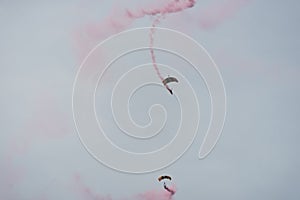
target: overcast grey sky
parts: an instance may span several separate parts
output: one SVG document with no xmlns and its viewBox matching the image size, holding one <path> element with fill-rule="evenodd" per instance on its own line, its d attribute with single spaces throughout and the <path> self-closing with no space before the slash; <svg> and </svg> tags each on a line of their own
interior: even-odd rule
<svg viewBox="0 0 300 200">
<path fill-rule="evenodd" d="M 173 199 L 244 199 L 275 200 L 283 199 L 296 200 L 300 198 L 299 121 L 300 108 L 299 77 L 300 49 L 299 2 L 294 0 L 282 1 L 252 1 L 246 2 L 231 0 L 197 1 L 196 6 L 181 13 L 168 15 L 159 26 L 177 30 L 189 35 L 206 48 L 220 69 L 226 87 L 227 99 L 227 118 L 221 138 L 212 153 L 203 160 L 198 160 L 197 156 L 209 119 L 209 98 L 202 80 L 185 66 L 175 68 L 182 71 L 195 86 L 203 113 L 198 136 L 189 150 L 176 163 L 160 171 L 139 175 L 126 174 L 112 170 L 96 161 L 84 148 L 77 135 L 72 116 L 72 87 L 75 76 L 83 57 L 94 46 L 108 36 L 121 30 L 111 28 L 106 22 L 111 18 L 117 20 L 123 8 L 135 9 L 152 3 L 137 1 L 44 1 L 0 1 L 0 71 L 1 102 L 0 133 L 0 199 L 100 199 L 96 195 L 105 196 L 109 195 L 114 199 L 127 199 L 150 190 L 162 190 L 162 185 L 157 182 L 157 178 L 160 174 L 167 173 L 172 175 L 178 190 Z M 167 134 L 151 144 L 162 145 L 171 138 L 176 126 L 177 103 L 161 90 L 156 93 L 156 88 L 148 88 L 150 92 L 141 91 L 134 96 L 137 108 L 132 102 L 132 113 L 139 123 L 145 123 L 147 107 L 142 107 L 153 103 L 149 97 L 156 95 L 171 113 L 165 132 Z M 140 144 L 120 135 L 116 130 L 109 136 L 118 144 L 136 151 L 147 151 L 156 147 L 144 141 Z M 139 27 L 150 26 L 153 18 L 145 17 L 129 23 L 122 21 L 122 30 Z M 149 52 L 137 52 L 114 66 L 130 62 L 150 61 Z M 156 57 L 161 62 L 172 65 L 181 62 L 161 51 Z M 96 96 L 101 99 L 101 95 L 107 97 L 113 87 L 108 80 L 107 86 Z M 108 130 L 115 130 L 110 114 L 103 116 Z M 98 24 L 103 35 L 94 35 L 90 28 L 97 28 Z M 223 15 L 216 14 L 232 4 L 237 6 L 231 6 Z M 207 21 L 211 23 L 210 27 L 203 26 L 200 21 Z M 143 108 L 145 112 L 136 112 Z"/>
</svg>

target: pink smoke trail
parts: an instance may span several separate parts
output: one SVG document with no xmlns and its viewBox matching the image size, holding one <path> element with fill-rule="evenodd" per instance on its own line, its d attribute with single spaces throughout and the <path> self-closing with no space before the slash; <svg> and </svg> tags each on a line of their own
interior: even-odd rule
<svg viewBox="0 0 300 200">
<path fill-rule="evenodd" d="M 10 142 L 8 142 L 7 154 L 11 155 L 12 157 L 24 154 L 35 142 L 38 142 L 65 138 L 70 132 L 70 124 L 71 122 L 67 113 L 62 111 L 56 97 L 50 93 L 43 93 L 38 95 L 32 100 L 35 104 L 34 110 L 31 112 L 32 116 L 25 125 L 22 130 L 22 134 L 16 138 L 12 138 Z"/>
<path fill-rule="evenodd" d="M 156 58 L 154 52 L 153 46 L 154 44 L 154 40 L 155 28 L 160 21 L 160 19 L 164 16 L 162 15 L 158 16 L 153 22 L 152 27 L 150 31 L 149 38 L 150 36 L 150 49 L 151 57 L 153 65 L 154 68 L 157 74 L 157 75 L 160 79 L 162 81 L 164 80 L 163 76 L 161 74 L 157 65 Z"/>
<path fill-rule="evenodd" d="M 98 194 L 85 184 L 83 179 L 81 175 L 77 172 L 74 176 L 74 186 L 75 192 L 83 198 L 83 200 L 113 200 L 113 198 L 109 195 L 102 195 Z M 134 195 L 130 198 L 122 198 L 118 200 L 167 200 L 171 200 L 173 199 L 173 195 L 171 193 L 164 190 L 150 190 L 136 195 Z M 171 190 L 176 191 L 175 186 L 172 186 Z"/>
<path fill-rule="evenodd" d="M 148 15 L 148 16 L 152 16 L 160 14 L 162 15 L 179 12 L 186 9 L 194 6 L 196 2 L 195 0 L 173 0 L 164 5 L 146 9 L 144 8 L 142 8 L 136 11 L 131 11 L 127 9 L 127 13 L 128 17 L 137 19 Z"/>
<path fill-rule="evenodd" d="M 137 195 L 133 200 L 171 200 L 173 199 L 173 195 L 170 193 L 165 191 L 161 191 L 149 190 L 151 191 L 147 191 L 143 193 Z"/>
<path fill-rule="evenodd" d="M 0 155 L 2 156 L 0 164 L 0 199 L 13 199 L 16 195 L 14 190 L 26 177 L 26 167 L 19 164 L 17 164 L 18 159 L 26 154 L 34 144 L 48 141 L 54 139 L 63 139 L 66 135 L 70 133 L 70 129 L 68 125 L 69 117 L 58 108 L 59 103 L 56 97 L 50 94 L 48 94 L 50 90 L 48 89 L 46 94 L 40 94 L 31 101 L 35 103 L 35 108 L 31 113 L 32 117 L 25 124 L 20 131 L 20 135 L 11 137 L 5 142 L 4 151 Z"/>
<path fill-rule="evenodd" d="M 153 26 L 153 30 L 151 34 L 152 39 L 152 47 L 153 45 L 154 26 L 156 26 L 165 15 L 182 11 L 186 9 L 194 6 L 196 0 L 172 0 L 162 3 L 160 0 L 159 4 L 154 4 L 146 6 L 142 8 L 134 9 L 113 9 L 111 14 L 106 17 L 102 22 L 98 23 L 91 23 L 83 27 L 83 31 L 77 31 L 73 34 L 75 39 L 77 48 L 80 52 L 79 52 L 80 61 L 85 57 L 87 52 L 100 40 L 105 38 L 114 33 L 120 32 L 130 25 L 136 20 L 143 17 L 148 16 L 157 16 L 152 25 Z M 154 64 L 156 63 L 153 49 L 151 55 Z M 155 70 L 159 73 L 158 69 L 155 64 Z M 162 80 L 162 76 L 160 75 L 160 79 Z"/>
<path fill-rule="evenodd" d="M 74 188 L 79 195 L 85 200 L 111 200 L 113 199 L 109 196 L 104 196 L 97 194 L 90 188 L 86 185 L 84 183 L 81 176 L 79 174 L 75 174 L 74 177 L 75 188 Z"/>
<path fill-rule="evenodd" d="M 151 30 L 150 31 L 150 52 L 153 65 L 155 71 L 160 80 L 163 81 L 164 79 L 160 72 L 160 71 L 157 65 L 156 59 L 153 48 L 154 42 L 155 27 L 159 24 L 162 18 L 164 18 L 167 13 L 179 12 L 187 8 L 194 6 L 195 2 L 194 0 L 185 1 L 175 0 L 160 9 L 150 10 L 142 10 L 142 16 L 145 15 L 154 15 L 161 14 L 153 21 Z M 165 84 L 166 89 L 170 91 L 171 93 L 171 90 L 168 85 Z"/>
<path fill-rule="evenodd" d="M 14 189 L 23 178 L 25 173 L 25 170 L 15 164 L 14 159 L 7 155 L 4 155 L 4 158 L 1 158 L 0 169 L 0 199 L 11 199 L 13 200 L 18 198 L 13 194 L 15 193 Z"/>
</svg>

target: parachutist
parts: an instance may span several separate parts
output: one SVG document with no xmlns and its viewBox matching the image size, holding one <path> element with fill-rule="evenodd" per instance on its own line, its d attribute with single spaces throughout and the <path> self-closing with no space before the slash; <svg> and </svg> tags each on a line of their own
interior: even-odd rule
<svg viewBox="0 0 300 200">
<path fill-rule="evenodd" d="M 166 190 L 172 194 L 170 195 L 174 195 L 175 193 L 176 192 L 171 189 L 167 187 L 166 182 L 164 182 L 163 186 L 165 190 Z M 169 176 L 161 176 L 157 179 L 160 181 L 166 179 L 172 180 L 173 179 Z"/>
<path fill-rule="evenodd" d="M 172 88 L 171 90 L 167 84 L 171 82 L 178 82 L 176 83 L 180 82 L 174 77 L 169 77 L 169 76 L 162 81 L 162 82 L 166 88 L 170 93 L 172 96 L 173 94 Z"/>
<path fill-rule="evenodd" d="M 175 192 L 166 186 L 165 182 L 164 184 L 164 189 L 171 193 L 173 196 L 175 193 Z"/>
</svg>

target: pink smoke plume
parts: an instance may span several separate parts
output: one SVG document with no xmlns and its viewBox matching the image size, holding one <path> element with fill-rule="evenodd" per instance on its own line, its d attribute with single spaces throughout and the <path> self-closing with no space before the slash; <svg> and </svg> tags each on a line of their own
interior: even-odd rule
<svg viewBox="0 0 300 200">
<path fill-rule="evenodd" d="M 110 32 L 114 33 L 122 30 L 132 23 L 135 20 L 147 16 L 157 16 L 153 22 L 152 27 L 149 34 L 150 38 L 150 50 L 151 58 L 155 72 L 162 82 L 164 78 L 161 74 L 157 64 L 155 56 L 153 47 L 154 43 L 154 38 L 155 28 L 160 22 L 167 14 L 179 12 L 191 7 L 195 6 L 195 0 L 172 0 L 165 3 L 137 9 L 125 9 L 125 11 L 118 10 L 114 10 L 113 14 L 107 17 L 103 22 L 96 25 L 91 25 L 86 27 L 87 37 L 90 37 L 92 44 L 97 42 L 92 38 L 96 38 L 98 39 L 109 35 Z M 81 48 L 82 52 L 79 52 L 81 59 L 82 59 L 90 48 L 89 45 L 84 43 L 90 40 L 83 40 L 82 34 L 76 34 L 75 36 L 77 43 Z M 172 93 L 171 89 L 166 85 L 164 86 Z"/>
<path fill-rule="evenodd" d="M 127 28 L 136 20 L 148 16 L 165 16 L 166 14 L 177 13 L 194 6 L 196 2 L 195 0 L 170 0 L 168 1 L 161 1 L 153 3 L 153 2 L 149 5 L 144 5 L 143 7 L 127 9 L 121 8 L 113 8 L 108 16 L 99 22 L 92 22 L 81 27 L 80 27 L 74 32 L 75 48 L 79 56 L 80 63 L 82 60 L 92 48 L 101 41 L 111 35 L 119 32 Z M 232 17 L 245 5 L 252 0 L 226 0 L 221 3 L 212 3 L 207 6 L 203 6 L 192 16 L 186 16 L 179 18 L 177 18 L 176 23 L 186 24 L 187 20 L 191 24 L 196 24 L 203 30 L 210 30 L 215 28 Z M 155 24 L 156 25 L 160 22 L 160 18 Z"/>
<path fill-rule="evenodd" d="M 136 195 L 137 196 L 133 199 L 136 200 L 169 200 L 173 199 L 173 195 L 171 193 L 163 191 L 149 190 L 151 191 L 147 191 L 143 193 Z"/>
<path fill-rule="evenodd" d="M 207 7 L 206 7 L 199 12 L 199 15 L 197 19 L 195 19 L 197 24 L 199 24 L 201 29 L 209 30 L 215 28 L 222 23 L 232 17 L 244 6 L 252 0 L 227 0 L 222 3 L 218 3 L 212 4 Z"/>
<path fill-rule="evenodd" d="M 94 22 L 87 24 L 80 28 L 74 33 L 73 37 L 75 40 L 75 48 L 77 49 L 80 61 L 84 58 L 91 49 L 93 47 L 101 41 L 111 35 L 119 32 L 125 29 L 131 25 L 135 20 L 142 18 L 146 16 L 163 15 L 178 12 L 193 6 L 195 4 L 195 0 L 170 0 L 172 1 L 167 1 L 156 3 L 139 8 L 135 9 L 129 9 L 113 8 L 110 14 L 100 22 Z"/>
<path fill-rule="evenodd" d="M 109 196 L 104 196 L 97 194 L 93 191 L 89 187 L 85 185 L 80 175 L 79 174 L 75 174 L 74 177 L 74 182 L 75 188 L 74 188 L 79 195 L 85 200 L 111 200 L 113 199 Z"/>
<path fill-rule="evenodd" d="M 31 147 L 36 143 L 48 141 L 54 139 L 60 139 L 65 137 L 70 131 L 69 127 L 67 122 L 69 118 L 57 107 L 58 103 L 55 97 L 48 94 L 38 95 L 35 100 L 35 109 L 31 113 L 31 118 L 26 122 L 24 128 L 23 126 L 20 132 L 20 135 L 9 138 L 4 148 L 3 157 L 0 163 L 0 199 L 7 199 L 8 196 L 13 198 L 14 194 L 14 187 L 18 185 L 22 181 L 26 174 L 25 167 L 20 165 L 16 163 L 18 159 L 26 154 Z M 6 198 L 2 198 L 3 194 Z"/>
<path fill-rule="evenodd" d="M 26 152 L 30 148 L 33 143 L 37 142 L 46 141 L 49 139 L 59 139 L 63 138 L 70 133 L 70 128 L 69 124 L 72 123 L 66 113 L 61 110 L 63 109 L 58 107 L 61 106 L 54 95 L 43 93 L 45 94 L 39 94 L 33 101 L 35 104 L 34 110 L 31 111 L 31 116 L 22 128 L 20 135 L 16 138 L 12 138 L 8 143 L 8 146 L 6 154 L 12 157 L 20 155 Z"/>
<path fill-rule="evenodd" d="M 74 176 L 74 188 L 77 194 L 84 200 L 113 200 L 113 198 L 109 195 L 102 195 L 98 194 L 85 184 L 80 174 L 76 173 Z M 135 195 L 134 195 L 130 198 L 125 197 L 118 200 L 172 200 L 174 196 L 170 193 L 162 189 L 163 190 L 151 190 Z M 171 188 L 174 191 L 176 191 L 174 184 Z"/>
<path fill-rule="evenodd" d="M 150 52 L 153 65 L 154 68 L 157 74 L 161 81 L 163 81 L 163 79 L 164 79 L 159 70 L 157 65 L 156 58 L 155 56 L 153 47 L 154 43 L 154 38 L 155 28 L 160 21 L 160 19 L 165 15 L 161 15 L 159 16 L 153 21 L 151 30 L 150 31 L 149 38 L 150 36 Z"/>
<path fill-rule="evenodd" d="M 196 2 L 192 0 L 186 1 L 175 0 L 164 6 L 159 9 L 149 10 L 144 10 L 140 11 L 140 15 L 142 16 L 147 15 L 154 15 L 161 14 L 153 21 L 151 30 L 150 31 L 150 52 L 153 65 L 155 71 L 160 80 L 163 81 L 164 79 L 160 72 L 160 71 L 157 65 L 156 58 L 155 56 L 153 47 L 154 43 L 154 39 L 155 27 L 159 24 L 161 19 L 165 17 L 166 14 L 181 11 L 187 8 L 193 7 L 195 3 Z M 165 85 L 166 89 L 170 91 L 172 95 L 172 92 L 168 85 Z M 130 16 L 132 16 L 132 13 L 130 13 Z"/>
<path fill-rule="evenodd" d="M 0 169 L 0 199 L 6 199 L 10 196 L 10 199 L 16 199 L 18 198 L 14 198 L 14 189 L 23 178 L 24 176 L 24 169 L 16 165 L 11 157 L 7 156 L 4 156 L 4 158 L 1 158 Z"/>
<path fill-rule="evenodd" d="M 148 8 L 141 8 L 134 11 L 135 10 L 131 10 L 127 9 L 127 15 L 131 18 L 139 18 L 143 17 L 147 15 L 156 15 L 160 14 L 162 15 L 179 12 L 186 9 L 194 6 L 195 4 L 195 0 L 174 0 L 167 2 L 168 3 L 162 5 L 158 5 Z"/>
<path fill-rule="evenodd" d="M 121 9 L 115 8 L 114 8 L 109 15 L 100 22 L 91 22 L 80 27 L 75 31 L 73 36 L 74 40 L 74 44 L 78 54 L 80 62 L 82 61 L 82 60 L 93 47 L 101 41 L 113 34 L 117 33 L 123 30 L 131 24 L 132 24 L 133 20 L 129 17 L 127 15 L 125 11 Z"/>
</svg>

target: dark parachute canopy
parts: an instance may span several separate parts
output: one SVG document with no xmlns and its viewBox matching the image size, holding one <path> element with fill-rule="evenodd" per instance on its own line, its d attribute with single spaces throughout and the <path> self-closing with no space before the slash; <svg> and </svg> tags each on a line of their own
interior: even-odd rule
<svg viewBox="0 0 300 200">
<path fill-rule="evenodd" d="M 180 82 L 174 77 L 168 77 L 166 78 L 162 81 L 164 85 L 166 85 L 171 82 L 178 82 L 176 83 Z"/>
<path fill-rule="evenodd" d="M 173 93 L 172 88 L 171 90 L 167 84 L 171 82 L 178 82 L 176 83 L 180 82 L 174 77 L 168 77 L 166 78 L 162 81 L 162 82 L 168 91 L 173 95 Z"/>
<path fill-rule="evenodd" d="M 172 180 L 173 179 L 169 176 L 166 175 L 158 177 L 159 182 L 160 181 L 166 179 Z"/>
</svg>

